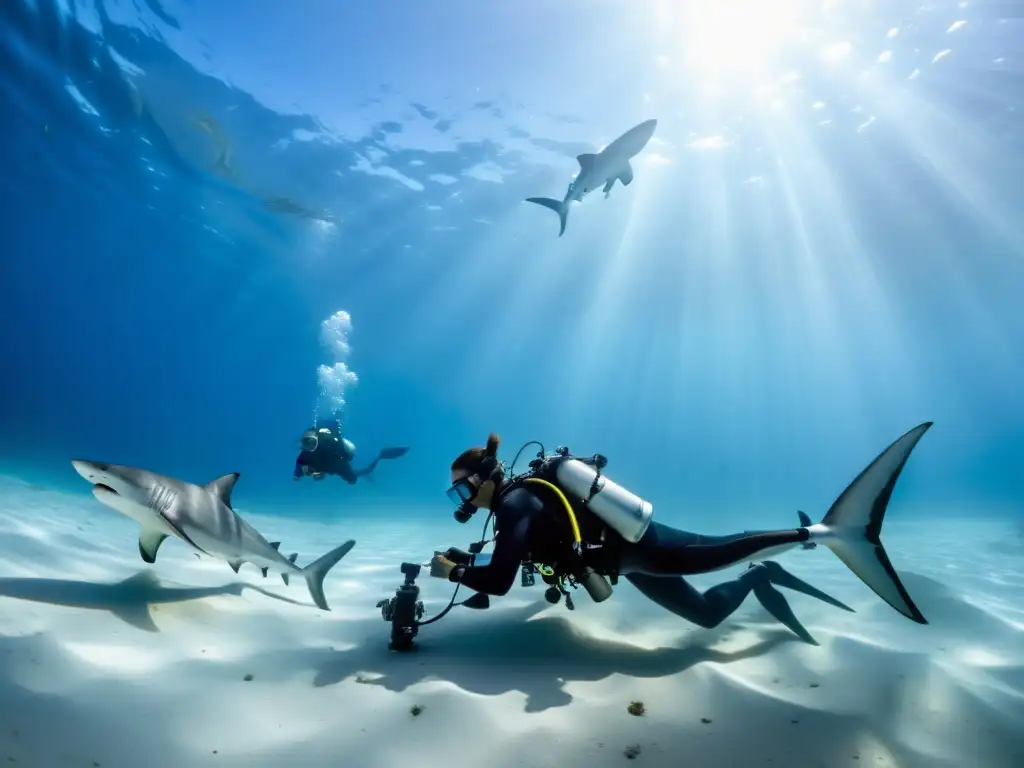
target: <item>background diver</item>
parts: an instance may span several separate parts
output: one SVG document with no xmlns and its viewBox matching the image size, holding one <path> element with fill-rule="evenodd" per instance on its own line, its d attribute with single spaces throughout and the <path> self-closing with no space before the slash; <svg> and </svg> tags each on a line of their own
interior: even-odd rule
<svg viewBox="0 0 1024 768">
<path fill-rule="evenodd" d="M 321 480 L 328 475 L 337 475 L 351 485 L 355 484 L 358 478 L 368 478 L 381 460 L 403 457 L 408 451 L 409 447 L 391 447 L 381 449 L 378 454 L 366 467 L 357 470 L 351 465 L 357 448 L 351 441 L 343 437 L 339 418 L 334 417 L 319 421 L 305 431 L 300 439 L 301 451 L 297 457 L 293 474 L 294 480 L 298 481 L 305 475 L 309 475 L 315 480 Z"/>
<path fill-rule="evenodd" d="M 652 520 L 652 506 L 599 473 L 605 458 L 578 459 L 559 448 L 560 456 L 543 459 L 543 447 L 531 473 L 508 478 L 497 456 L 499 439 L 492 433 L 485 448 L 469 448 L 452 462 L 450 498 L 460 505 L 455 516 L 461 522 L 468 521 L 477 508 L 490 509 L 495 521 L 494 547 L 489 564 L 477 566 L 455 561 L 465 554 L 453 549 L 434 555 L 429 573 L 486 594 L 505 595 L 511 587 L 522 563 L 547 564 L 539 573 L 568 595 L 561 583 L 544 575 L 575 573 L 575 582 L 583 585 L 597 602 L 608 598 L 620 574 L 653 602 L 703 628 L 714 628 L 735 611 L 751 591 L 769 613 L 806 642 L 817 645 L 776 587 L 783 587 L 811 596 L 845 610 L 854 610 L 794 576 L 770 559 L 750 565 L 739 577 L 699 592 L 683 578 L 734 566 L 798 546 L 808 549 L 824 543 L 870 588 L 898 612 L 918 623 L 928 623 L 901 583 L 880 541 L 882 522 L 893 487 L 913 448 L 931 425 L 930 421 L 910 430 L 885 449 L 838 497 L 821 523 L 814 524 L 801 512 L 801 526 L 790 530 L 751 531 L 725 536 L 706 536 L 676 529 Z M 559 594 L 548 589 L 553 603 Z M 567 506 L 574 510 L 575 520 L 567 513 Z"/>
</svg>

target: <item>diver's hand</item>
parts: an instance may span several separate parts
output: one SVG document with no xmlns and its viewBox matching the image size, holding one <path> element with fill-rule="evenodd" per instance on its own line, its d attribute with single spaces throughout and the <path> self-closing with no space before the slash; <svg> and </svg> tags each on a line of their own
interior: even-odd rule
<svg viewBox="0 0 1024 768">
<path fill-rule="evenodd" d="M 441 553 L 435 551 L 434 556 L 430 563 L 430 577 L 439 578 L 447 579 L 457 564 L 448 559 Z"/>
</svg>

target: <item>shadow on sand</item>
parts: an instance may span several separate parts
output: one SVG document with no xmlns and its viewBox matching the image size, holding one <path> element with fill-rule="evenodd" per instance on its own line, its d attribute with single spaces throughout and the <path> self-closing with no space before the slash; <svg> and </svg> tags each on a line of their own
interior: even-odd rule
<svg viewBox="0 0 1024 768">
<path fill-rule="evenodd" d="M 114 583 L 104 583 L 42 578 L 0 578 L 0 597 L 5 597 L 67 607 L 107 611 L 133 627 L 150 632 L 160 631 L 150 615 L 150 607 L 154 605 L 182 602 L 227 595 L 240 596 L 244 590 L 252 590 L 271 598 L 297 605 L 305 604 L 253 585 L 239 582 L 217 587 L 174 587 L 162 585 L 153 570 L 145 569 L 122 581 Z"/>
<path fill-rule="evenodd" d="M 645 648 L 624 642 L 592 637 L 564 617 L 546 617 L 529 620 L 538 611 L 535 605 L 523 609 L 503 611 L 483 622 L 458 622 L 462 629 L 429 635 L 411 651 L 397 654 L 387 649 L 389 625 L 379 621 L 373 625 L 378 631 L 366 632 L 355 648 L 345 651 L 317 651 L 318 659 L 306 657 L 304 666 L 312 663 L 315 673 L 313 684 L 317 687 L 330 686 L 355 676 L 358 682 L 400 692 L 417 683 L 432 680 L 445 680 L 468 692 L 493 696 L 516 690 L 527 695 L 526 712 L 536 712 L 569 704 L 573 697 L 564 689 L 567 682 L 598 681 L 615 674 L 644 678 L 654 678 L 677 674 L 705 661 L 724 664 L 760 656 L 796 639 L 782 630 L 746 648 L 729 653 L 707 647 L 727 632 L 700 632 L 693 642 L 674 647 Z"/>
</svg>

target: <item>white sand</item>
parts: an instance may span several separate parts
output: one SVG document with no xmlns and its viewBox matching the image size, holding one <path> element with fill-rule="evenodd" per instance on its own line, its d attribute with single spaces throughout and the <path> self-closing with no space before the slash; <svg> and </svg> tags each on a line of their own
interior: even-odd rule
<svg viewBox="0 0 1024 768">
<path fill-rule="evenodd" d="M 797 594 L 789 602 L 822 646 L 804 646 L 776 624 L 751 597 L 726 627 L 702 631 L 648 603 L 624 581 L 608 603 L 594 606 L 581 592 L 575 613 L 543 603 L 542 589 L 516 590 L 483 613 L 462 609 L 420 632 L 418 652 L 398 656 L 386 650 L 389 629 L 374 605 L 397 587 L 401 559 L 426 559 L 437 545 L 464 545 L 470 532 L 451 523 L 430 529 L 248 518 L 303 564 L 351 536 L 359 544 L 327 578 L 328 614 L 312 607 L 302 582 L 286 588 L 273 573 L 266 581 L 249 565 L 236 577 L 226 564 L 192 555 L 181 542 L 167 541 L 155 566 L 145 567 L 136 549 L 137 526 L 86 496 L 68 496 L 0 477 L 0 763 L 45 768 L 98 765 L 107 768 L 311 766 L 451 766 L 469 763 L 490 768 L 643 765 L 671 768 L 767 766 L 985 768 L 1024 766 L 1024 544 L 1010 525 L 942 523 L 931 529 L 890 519 L 885 543 L 930 626 L 918 626 L 902 618 L 861 585 L 828 551 L 796 552 L 781 559 L 792 571 L 858 609 L 851 615 Z M 436 610 L 450 596 L 449 585 L 422 577 L 429 610 Z M 631 699 L 645 702 L 644 717 L 627 714 Z M 623 750 L 635 743 L 641 752 L 631 764 Z"/>
</svg>

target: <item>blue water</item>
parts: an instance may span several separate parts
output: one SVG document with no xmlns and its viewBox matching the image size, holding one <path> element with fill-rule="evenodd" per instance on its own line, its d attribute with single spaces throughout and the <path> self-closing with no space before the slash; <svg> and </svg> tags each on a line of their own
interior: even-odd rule
<svg viewBox="0 0 1024 768">
<path fill-rule="evenodd" d="M 610 457 L 609 474 L 652 501 L 660 514 L 714 530 L 743 510 L 824 509 L 888 442 L 920 421 L 935 420 L 896 488 L 902 516 L 1015 514 L 1024 490 L 1024 354 L 1021 103 L 1024 92 L 1021 13 L 1004 4 L 846 4 L 805 9 L 810 36 L 764 53 L 759 72 L 716 71 L 687 59 L 693 44 L 685 4 L 600 2 L 435 3 L 73 2 L 9 0 L 0 11 L 2 216 L 0 453 L 5 471 L 85 493 L 67 460 L 76 456 L 138 465 L 199 482 L 237 470 L 239 505 L 330 516 L 447 515 L 447 465 L 456 453 L 497 431 L 509 450 L 532 438 Z M 339 310 L 352 316 L 348 365 L 359 379 L 345 394 L 346 431 L 366 457 L 385 444 L 410 445 L 409 456 L 381 467 L 373 484 L 291 482 L 296 440 L 318 404 L 317 366 L 333 363 L 320 342 L 321 323 Z M 575 159 L 650 116 L 660 120 L 655 138 L 635 162 L 636 181 L 574 208 L 562 239 L 554 215 L 522 201 L 530 195 L 560 196 L 577 167 Z M 292 200 L 292 212 L 267 210 L 271 197 Z"/>
<path fill-rule="evenodd" d="M 744 764 L 752 744 L 774 765 L 1020 766 L 1021 745 L 1024 501 L 1024 10 L 1009 2 L 810 0 L 452 0 L 375 2 L 236 0 L 3 0 L 0 14 L 0 708 L 5 714 L 1 753 L 23 765 L 170 765 L 449 765 L 454 742 L 495 765 L 619 765 L 636 743 L 651 766 Z M 657 520 L 708 534 L 796 526 L 799 508 L 817 522 L 853 478 L 894 439 L 921 422 L 933 421 L 895 485 L 886 522 L 887 552 L 930 624 L 906 622 L 824 549 L 793 555 L 793 570 L 856 609 L 852 614 L 796 594 L 792 607 L 823 645 L 801 645 L 752 598 L 717 628 L 701 629 L 661 609 L 625 582 L 600 606 L 578 593 L 575 613 L 547 605 L 541 588 L 515 588 L 482 613 L 459 609 L 416 640 L 423 654 L 391 654 L 377 601 L 394 594 L 400 561 L 425 562 L 435 547 L 464 546 L 479 533 L 452 521 L 448 469 L 456 454 L 498 432 L 505 461 L 527 440 L 608 456 L 607 475 L 653 503 Z M 151 567 L 137 559 L 135 525 L 94 500 L 71 459 L 129 464 L 198 483 L 239 471 L 233 505 L 302 565 L 350 538 L 359 542 L 326 580 L 332 614 L 312 609 L 302 579 L 263 581 L 250 563 L 239 574 L 171 539 Z M 654 117 L 656 134 L 633 162 L 635 181 L 574 205 L 562 238 L 554 215 L 524 198 L 561 197 L 585 154 Z M 303 429 L 337 409 L 362 465 L 385 445 L 411 448 L 356 485 L 291 477 Z M 447 604 L 452 585 L 421 577 L 428 616 Z M 650 704 L 644 719 L 626 714 L 633 697 Z M 700 590 L 737 574 L 696 576 Z"/>
</svg>

